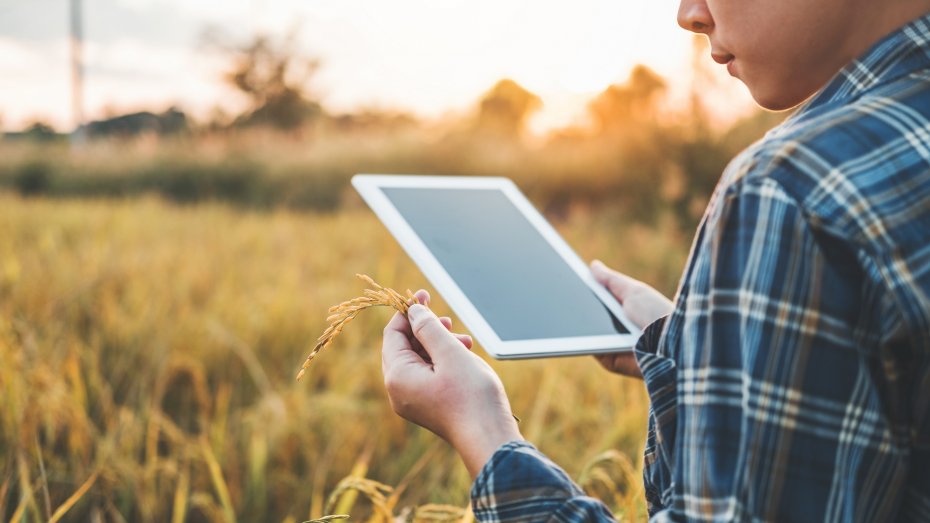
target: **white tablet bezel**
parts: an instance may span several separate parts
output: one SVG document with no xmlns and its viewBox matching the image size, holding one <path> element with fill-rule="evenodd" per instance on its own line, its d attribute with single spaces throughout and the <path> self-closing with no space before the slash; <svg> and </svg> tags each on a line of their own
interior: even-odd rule
<svg viewBox="0 0 930 523">
<path fill-rule="evenodd" d="M 501 177 L 356 174 L 351 182 L 363 199 L 367 203 L 487 352 L 496 359 L 511 359 L 621 352 L 632 349 L 641 333 L 628 319 L 618 301 L 593 278 L 587 265 L 571 248 L 551 225 L 535 208 L 511 180 Z M 560 255 L 568 265 L 630 332 L 626 334 L 504 341 L 496 333 L 383 192 L 382 188 L 427 188 L 500 189 Z"/>
</svg>

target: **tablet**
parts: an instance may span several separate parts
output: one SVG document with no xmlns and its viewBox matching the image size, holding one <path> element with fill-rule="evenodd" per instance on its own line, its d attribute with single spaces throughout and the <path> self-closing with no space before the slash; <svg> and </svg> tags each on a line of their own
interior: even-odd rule
<svg viewBox="0 0 930 523">
<path fill-rule="evenodd" d="M 466 326 L 477 341 L 493 358 L 508 359 L 618 352 L 632 348 L 641 332 L 628 320 L 619 302 L 591 276 L 588 265 L 579 257 L 509 179 L 497 177 L 420 176 L 358 174 L 351 179 L 355 188 Z"/>
</svg>

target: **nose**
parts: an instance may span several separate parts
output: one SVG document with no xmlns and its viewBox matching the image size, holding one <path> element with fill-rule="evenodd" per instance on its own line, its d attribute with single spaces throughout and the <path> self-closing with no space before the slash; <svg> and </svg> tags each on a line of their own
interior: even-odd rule
<svg viewBox="0 0 930 523">
<path fill-rule="evenodd" d="M 678 24 L 684 29 L 690 31 L 701 34 L 708 34 L 714 29 L 714 22 L 705 0 L 681 0 L 677 17 Z"/>
</svg>

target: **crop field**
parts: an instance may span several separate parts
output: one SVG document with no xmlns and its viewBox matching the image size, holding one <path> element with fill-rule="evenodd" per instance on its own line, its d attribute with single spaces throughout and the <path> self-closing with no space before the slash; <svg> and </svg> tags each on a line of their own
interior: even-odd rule
<svg viewBox="0 0 930 523">
<path fill-rule="evenodd" d="M 327 307 L 360 294 L 363 285 L 353 275 L 365 272 L 384 285 L 400 289 L 430 286 L 380 223 L 360 202 L 350 200 L 337 211 L 251 210 L 218 203 L 179 205 L 151 196 L 101 200 L 28 198 L 0 192 L 0 516 L 7 521 L 301 521 L 337 513 L 351 514 L 352 521 L 397 518 L 422 521 L 466 519 L 470 478 L 450 448 L 436 436 L 395 416 L 385 399 L 380 368 L 380 334 L 390 310 L 366 310 L 312 365 L 301 383 L 294 379 L 300 364 L 324 327 Z M 491 363 L 502 377 L 525 436 L 569 471 L 591 494 L 603 498 L 622 520 L 645 518 L 640 473 L 648 401 L 641 383 L 606 373 L 590 358 Z M 672 295 L 687 252 L 690 232 L 659 216 L 648 224 L 632 223 L 607 208 L 576 208 L 555 219 L 557 227 L 584 259 L 598 258 Z M 450 313 L 440 296 L 433 291 L 433 310 Z"/>
</svg>

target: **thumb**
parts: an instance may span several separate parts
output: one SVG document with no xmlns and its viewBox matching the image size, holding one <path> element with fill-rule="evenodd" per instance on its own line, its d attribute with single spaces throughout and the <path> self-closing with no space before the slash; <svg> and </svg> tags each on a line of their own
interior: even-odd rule
<svg viewBox="0 0 930 523">
<path fill-rule="evenodd" d="M 413 304 L 408 311 L 408 319 L 410 323 L 412 332 L 434 362 L 447 356 L 450 350 L 462 347 L 462 343 L 457 340 L 430 309 L 420 304 Z"/>
<path fill-rule="evenodd" d="M 616 298 L 621 301 L 634 290 L 639 287 L 640 282 L 630 277 L 609 268 L 600 261 L 596 260 L 591 263 L 591 271 L 596 281 L 607 287 Z"/>
</svg>

